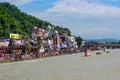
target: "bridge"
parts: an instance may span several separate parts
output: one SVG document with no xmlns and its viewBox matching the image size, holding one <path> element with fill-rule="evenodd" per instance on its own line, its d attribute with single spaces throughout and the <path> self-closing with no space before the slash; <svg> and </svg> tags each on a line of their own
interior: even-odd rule
<svg viewBox="0 0 120 80">
<path fill-rule="evenodd" d="M 103 47 L 112 48 L 120 48 L 120 44 L 96 44 L 98 45 L 88 44 L 90 45 L 85 45 L 82 47 L 88 47 L 99 48 L 97 47 L 105 48 Z"/>
<path fill-rule="evenodd" d="M 120 44 L 104 44 L 99 46 L 103 47 L 112 48 L 120 48 Z"/>
</svg>

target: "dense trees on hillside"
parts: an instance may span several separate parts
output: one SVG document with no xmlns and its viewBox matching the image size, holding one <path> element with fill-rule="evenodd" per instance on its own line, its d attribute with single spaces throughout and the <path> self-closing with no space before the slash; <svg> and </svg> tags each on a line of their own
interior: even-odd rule
<svg viewBox="0 0 120 80">
<path fill-rule="evenodd" d="M 64 28 L 60 26 L 55 26 L 52 24 L 46 21 L 41 20 L 33 16 L 32 16 L 20 11 L 15 5 L 11 5 L 10 3 L 6 2 L 1 3 L 0 1 L 0 38 L 9 38 L 9 34 L 12 33 L 16 33 L 26 36 L 26 35 L 30 36 L 31 35 L 31 31 L 32 27 L 36 26 L 40 28 L 46 29 L 46 28 L 48 25 L 53 26 L 55 30 L 57 30 L 60 35 L 61 31 L 62 31 L 63 34 L 64 32 L 67 33 L 68 36 L 71 36 L 71 32 L 68 28 Z M 80 37 L 76 37 L 76 41 L 78 42 L 78 46 L 81 44 L 82 38 Z"/>
<path fill-rule="evenodd" d="M 40 27 L 45 29 L 48 25 L 50 25 L 54 27 L 58 30 L 59 28 L 59 31 L 63 28 L 59 26 L 55 26 L 50 23 L 46 21 L 44 21 L 32 16 L 20 11 L 15 5 L 11 5 L 10 3 L 6 2 L 2 3 L 0 3 L 0 38 L 7 38 L 9 37 L 9 33 L 16 33 L 24 35 L 30 35 L 32 27 L 35 26 Z M 68 35 L 71 35 L 71 33 L 69 29 L 68 28 L 64 28 L 68 33 Z"/>
</svg>

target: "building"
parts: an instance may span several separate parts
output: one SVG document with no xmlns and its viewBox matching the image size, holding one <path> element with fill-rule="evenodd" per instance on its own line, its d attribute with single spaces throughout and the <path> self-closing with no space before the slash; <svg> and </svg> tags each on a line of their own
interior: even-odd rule
<svg viewBox="0 0 120 80">
<path fill-rule="evenodd" d="M 44 29 L 36 27 L 33 27 L 32 32 L 32 38 L 43 37 L 43 35 L 45 31 Z"/>
<path fill-rule="evenodd" d="M 77 43 L 75 40 L 75 37 L 71 36 L 66 36 L 66 43 L 69 48 L 78 48 Z"/>
</svg>

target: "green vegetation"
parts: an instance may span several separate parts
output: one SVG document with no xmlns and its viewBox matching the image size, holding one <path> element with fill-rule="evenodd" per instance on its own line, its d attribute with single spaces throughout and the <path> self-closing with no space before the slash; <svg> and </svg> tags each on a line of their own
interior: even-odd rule
<svg viewBox="0 0 120 80">
<path fill-rule="evenodd" d="M 78 47 L 80 47 L 80 46 L 82 43 L 83 39 L 79 36 L 77 37 L 76 38 L 76 39 Z"/>
<path fill-rule="evenodd" d="M 25 50 L 26 54 L 30 52 L 31 51 L 30 40 L 28 36 L 26 36 L 24 37 L 25 43 Z"/>
<path fill-rule="evenodd" d="M 37 37 L 37 46 L 38 50 L 37 50 L 39 54 L 40 47 L 41 49 L 43 47 L 42 40 L 43 42 L 43 38 L 41 37 Z"/>
<path fill-rule="evenodd" d="M 0 3 L 0 38 L 9 38 L 9 34 L 12 33 L 16 33 L 20 34 L 24 36 L 30 36 L 31 34 L 32 27 L 36 26 L 40 28 L 46 29 L 49 24 L 50 26 L 54 27 L 54 29 L 58 31 L 59 34 L 62 30 L 63 32 L 61 33 L 67 33 L 68 36 L 71 36 L 71 32 L 68 28 L 64 28 L 61 26 L 55 26 L 52 24 L 46 21 L 41 20 L 33 16 L 32 16 L 20 11 L 15 5 L 11 5 L 11 4 L 7 2 L 2 2 L 4 3 Z M 76 41 L 78 42 L 78 46 L 80 46 L 82 41 L 82 39 L 79 35 L 77 38 L 76 36 Z M 51 37 L 46 37 L 48 38 L 44 38 L 47 39 L 51 39 Z M 29 49 L 28 50 L 29 52 Z"/>
<path fill-rule="evenodd" d="M 51 40 L 54 38 L 51 36 L 47 36 L 49 37 L 44 38 L 44 40 L 49 40 L 47 39 Z"/>
<path fill-rule="evenodd" d="M 16 33 L 26 36 L 30 36 L 32 27 L 36 26 L 40 28 L 47 29 L 45 28 L 49 25 L 53 26 L 57 31 L 58 29 L 58 32 L 63 29 L 67 32 L 68 35 L 71 35 L 71 33 L 69 29 L 67 28 L 63 28 L 59 26 L 55 26 L 50 23 L 46 21 L 41 20 L 33 16 L 32 16 L 20 11 L 15 5 L 11 5 L 11 4 L 7 2 L 2 2 L 4 3 L 0 3 L 0 38 L 7 38 L 9 37 L 9 33 Z"/>
<path fill-rule="evenodd" d="M 14 41 L 15 40 L 11 38 L 9 42 L 9 47 L 14 47 L 15 46 Z"/>
</svg>

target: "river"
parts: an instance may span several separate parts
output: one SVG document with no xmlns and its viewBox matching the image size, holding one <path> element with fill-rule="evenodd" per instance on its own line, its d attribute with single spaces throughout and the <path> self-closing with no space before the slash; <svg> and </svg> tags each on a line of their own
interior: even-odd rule
<svg viewBox="0 0 120 80">
<path fill-rule="evenodd" d="M 31 60 L 19 62 L 5 63 L 0 63 L 0 80 L 120 80 L 120 49 L 113 49 L 115 50 L 110 50 L 109 49 L 110 53 L 106 53 L 102 51 L 95 51 L 91 52 L 92 54 L 92 55 L 88 57 L 84 57 L 84 53 L 73 54 L 69 55 L 64 55 L 52 57 L 43 58 Z M 96 52 L 100 52 L 103 54 L 97 55 L 96 55 Z"/>
</svg>

